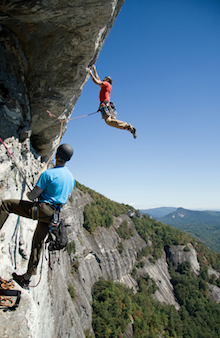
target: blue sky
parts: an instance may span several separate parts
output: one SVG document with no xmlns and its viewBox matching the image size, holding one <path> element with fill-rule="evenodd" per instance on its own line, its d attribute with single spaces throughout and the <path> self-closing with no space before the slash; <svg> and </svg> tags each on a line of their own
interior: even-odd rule
<svg viewBox="0 0 220 338">
<path fill-rule="evenodd" d="M 220 118 L 220 1 L 214 0 L 137 0 L 126 0 L 107 39 L 96 63 L 97 70 L 100 78 L 110 75 L 113 79 L 113 87 L 111 99 L 115 104 L 119 119 L 132 124 L 137 130 L 137 140 L 128 132 L 107 126 L 99 113 L 82 119 L 70 121 L 62 141 L 69 143 L 74 147 L 74 156 L 68 166 L 77 181 L 115 201 L 132 205 L 138 209 L 144 209 L 163 206 L 181 207 L 191 209 L 220 209 L 220 158 L 219 154 L 220 136 L 219 128 Z M 72 118 L 97 111 L 99 103 L 99 87 L 94 84 L 90 78 L 86 84 L 73 112 Z"/>
</svg>

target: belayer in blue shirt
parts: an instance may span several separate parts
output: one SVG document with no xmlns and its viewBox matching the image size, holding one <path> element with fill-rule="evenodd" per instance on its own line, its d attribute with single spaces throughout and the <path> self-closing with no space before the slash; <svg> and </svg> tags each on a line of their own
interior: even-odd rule
<svg viewBox="0 0 220 338">
<path fill-rule="evenodd" d="M 70 171 L 65 167 L 65 163 L 70 160 L 73 154 L 73 150 L 71 146 L 67 144 L 63 144 L 58 147 L 56 154 L 56 167 L 49 169 L 42 173 L 36 185 L 32 191 L 27 193 L 27 195 L 30 201 L 17 200 L 13 199 L 2 201 L 2 204 L 0 208 L 0 230 L 11 212 L 12 213 L 28 218 L 38 220 L 37 226 L 33 237 L 31 253 L 26 273 L 22 275 L 12 274 L 13 278 L 21 287 L 26 288 L 28 287 L 32 275 L 36 274 L 37 268 L 39 262 L 42 244 L 49 230 L 49 226 L 56 211 L 61 209 L 66 202 L 75 185 L 75 181 Z M 33 202 L 38 198 L 38 202 Z"/>
</svg>

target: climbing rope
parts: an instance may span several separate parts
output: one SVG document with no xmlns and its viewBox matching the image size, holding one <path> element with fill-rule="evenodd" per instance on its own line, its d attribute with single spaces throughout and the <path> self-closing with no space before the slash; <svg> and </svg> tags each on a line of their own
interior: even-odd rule
<svg viewBox="0 0 220 338">
<path fill-rule="evenodd" d="M 52 154 L 48 160 L 43 167 L 41 171 L 38 176 L 38 179 L 42 173 L 43 172 L 45 168 L 52 159 L 60 143 L 61 139 L 62 131 L 63 127 L 63 123 L 82 118 L 90 116 L 95 114 L 99 112 L 99 110 L 95 112 L 91 113 L 76 117 L 72 118 L 65 119 L 61 119 L 52 113 L 42 105 L 39 103 L 37 103 L 40 107 L 48 113 L 49 117 L 53 117 L 54 118 L 60 122 L 60 130 L 57 145 L 54 150 Z"/>
<path fill-rule="evenodd" d="M 17 307 L 20 300 L 20 291 L 11 291 L 11 288 L 15 287 L 14 286 L 14 282 L 10 282 L 10 283 L 0 278 L 0 307 L 5 307 L 6 311 L 9 309 L 13 310 Z M 58 120 L 60 123 L 60 128 L 58 140 L 57 145 L 54 150 L 52 154 L 48 160 L 43 167 L 38 177 L 39 178 L 44 169 L 48 164 L 50 162 L 60 143 L 63 128 L 63 124 L 64 122 L 68 122 L 72 120 L 83 118 L 89 116 L 90 116 L 99 112 L 99 110 L 95 112 L 76 117 L 75 118 L 61 119 L 57 117 L 48 110 L 44 108 L 41 104 L 39 104 L 48 114 L 49 116 L 54 118 Z M 28 184 L 26 175 L 25 174 L 18 165 L 16 161 L 16 159 L 13 153 L 11 153 L 9 149 L 1 138 L 0 137 L 0 142 L 2 143 L 11 159 L 13 159 L 14 164 L 15 164 L 19 171 L 21 173 L 25 180 L 25 182 L 31 192 L 33 188 Z M 41 280 L 42 275 L 43 263 L 44 251 L 44 247 L 42 243 L 43 250 L 42 251 L 42 258 L 40 272 L 40 277 L 38 283 L 35 285 L 30 285 L 28 286 L 33 288 L 38 286 Z M 12 292 L 10 292 L 11 296 L 17 296 L 17 300 L 13 303 L 12 299 L 8 296 L 9 290 Z"/>
<path fill-rule="evenodd" d="M 97 113 L 100 111 L 98 111 L 84 115 L 73 118 L 67 119 L 62 120 L 58 118 L 48 110 L 45 109 L 47 113 L 48 113 L 50 117 L 54 117 L 55 118 L 61 122 L 69 122 L 69 121 L 78 119 L 83 118 Z"/>
<path fill-rule="evenodd" d="M 34 288 L 38 286 L 41 280 L 42 276 L 43 265 L 44 251 L 44 242 L 42 243 L 42 247 L 41 256 L 42 254 L 41 260 L 40 275 L 39 279 L 36 285 L 29 285 L 29 287 Z"/>
</svg>

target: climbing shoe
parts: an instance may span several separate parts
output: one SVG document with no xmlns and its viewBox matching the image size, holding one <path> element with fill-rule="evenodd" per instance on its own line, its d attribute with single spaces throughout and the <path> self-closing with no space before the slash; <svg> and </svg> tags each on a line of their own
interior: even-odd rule
<svg viewBox="0 0 220 338">
<path fill-rule="evenodd" d="M 136 139 L 137 135 L 136 130 L 136 128 L 132 127 L 131 132 L 132 133 L 134 138 Z"/>
<path fill-rule="evenodd" d="M 27 289 L 29 288 L 30 279 L 26 279 L 25 280 L 24 275 L 17 275 L 16 273 L 12 273 L 13 280 L 19 284 L 22 288 Z"/>
</svg>

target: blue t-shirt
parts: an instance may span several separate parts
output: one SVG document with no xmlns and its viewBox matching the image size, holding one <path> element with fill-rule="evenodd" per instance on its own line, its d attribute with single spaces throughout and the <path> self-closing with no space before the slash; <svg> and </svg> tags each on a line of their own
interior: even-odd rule
<svg viewBox="0 0 220 338">
<path fill-rule="evenodd" d="M 42 173 L 36 185 L 44 191 L 41 193 L 39 201 L 47 203 L 54 205 L 59 204 L 66 204 L 67 200 L 75 185 L 75 181 L 70 171 L 64 166 L 56 166 L 53 168 L 49 169 Z"/>
</svg>

